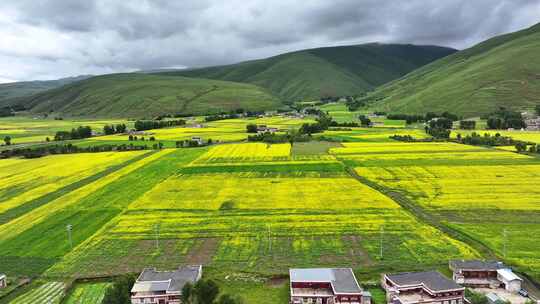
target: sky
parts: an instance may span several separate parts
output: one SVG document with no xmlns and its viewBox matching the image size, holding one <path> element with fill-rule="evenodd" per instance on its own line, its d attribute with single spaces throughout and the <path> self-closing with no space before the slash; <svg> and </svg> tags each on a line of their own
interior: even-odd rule
<svg viewBox="0 0 540 304">
<path fill-rule="evenodd" d="M 318 47 L 367 43 L 372 42 L 440 45 L 461 49 L 466 48 L 493 36 L 522 29 L 540 22 L 540 0 L 302 0 L 169 0 L 1 0 L 0 5 L 0 82 L 55 79 L 63 77 L 91 74 L 101 74 L 172 67 L 176 68 L 218 65 L 266 57 L 295 50 Z"/>
</svg>

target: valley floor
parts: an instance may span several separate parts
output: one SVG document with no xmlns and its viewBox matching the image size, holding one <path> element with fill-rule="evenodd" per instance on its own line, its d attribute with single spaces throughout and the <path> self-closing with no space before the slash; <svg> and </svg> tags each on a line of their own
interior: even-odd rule
<svg viewBox="0 0 540 304">
<path fill-rule="evenodd" d="M 40 278 L 1 301 L 24 303 L 27 299 L 43 297 L 58 301 L 75 279 L 104 278 L 92 283 L 77 285 L 68 293 L 67 303 L 90 303 L 102 297 L 109 277 L 126 273 L 136 273 L 149 266 L 167 270 L 183 264 L 202 264 L 206 266 L 204 275 L 217 281 L 226 292 L 239 294 L 249 303 L 284 303 L 288 302 L 287 272 L 290 267 L 312 267 L 335 266 L 352 267 L 361 282 L 376 284 L 381 272 L 437 269 L 447 273 L 449 258 L 498 258 L 535 279 L 540 280 L 540 197 L 540 158 L 508 151 L 448 143 L 404 143 L 392 141 L 387 137 L 396 134 L 424 135 L 420 130 L 401 127 L 326 131 L 325 137 L 351 141 L 344 143 L 315 141 L 293 144 L 234 143 L 198 148 L 47 156 L 39 159 L 0 159 L 0 271 L 13 278 L 30 277 Z M 218 136 L 229 136 L 245 129 L 246 121 L 219 121 L 222 131 Z M 157 137 L 177 138 L 181 132 L 174 129 L 156 130 Z M 71 243 L 66 230 L 66 225 L 72 225 Z M 373 294 L 381 293 L 373 286 Z"/>
</svg>

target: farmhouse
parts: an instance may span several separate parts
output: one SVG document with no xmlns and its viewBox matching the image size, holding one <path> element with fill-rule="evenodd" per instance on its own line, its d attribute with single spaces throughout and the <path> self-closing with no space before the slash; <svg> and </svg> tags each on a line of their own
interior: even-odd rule
<svg viewBox="0 0 540 304">
<path fill-rule="evenodd" d="M 527 125 L 526 130 L 531 131 L 536 131 L 540 130 L 540 118 L 535 118 L 533 119 L 526 119 L 525 121 L 526 127 Z"/>
<path fill-rule="evenodd" d="M 144 303 L 169 304 L 179 304 L 181 303 L 180 299 L 181 291 L 184 285 L 189 282 L 194 283 L 200 279 L 202 275 L 202 268 L 201 264 L 196 266 L 191 266 L 181 267 L 177 270 L 173 271 L 158 271 L 154 268 L 145 269 L 138 277 L 131 291 L 131 303 L 135 304 Z"/>
<path fill-rule="evenodd" d="M 504 287 L 507 291 L 516 292 L 520 290 L 522 279 L 513 273 L 511 269 L 510 269 L 501 262 L 495 261 L 465 260 L 454 260 L 449 263 L 450 268 L 453 272 L 453 278 L 456 283 L 469 287 L 486 287 L 493 288 Z"/>
<path fill-rule="evenodd" d="M 290 269 L 290 290 L 291 298 L 290 303 L 295 304 L 311 303 L 316 304 L 340 304 L 342 303 L 371 304 L 371 293 L 362 290 L 350 268 L 312 268 L 310 269 Z"/>
<path fill-rule="evenodd" d="M 429 271 L 427 272 L 411 272 L 392 274 L 383 274 L 381 283 L 387 294 L 387 303 L 398 304 L 429 303 L 446 304 L 464 304 L 464 291 L 465 289 L 436 271 Z"/>
<path fill-rule="evenodd" d="M 515 274 L 513 273 L 511 269 L 506 268 L 504 269 L 499 269 L 497 272 L 497 277 L 498 279 L 503 285 L 506 290 L 512 292 L 516 292 L 520 291 L 522 282 L 523 280 Z"/>
<path fill-rule="evenodd" d="M 203 145 L 203 139 L 201 137 L 195 136 L 191 138 L 192 143 L 193 142 L 196 142 L 198 146 L 199 145 Z"/>
<path fill-rule="evenodd" d="M 262 133 L 274 133 L 278 131 L 278 129 L 274 127 L 269 127 L 265 125 L 258 125 L 257 128 L 257 133 L 261 134 Z"/>
<path fill-rule="evenodd" d="M 453 272 L 453 280 L 457 283 L 469 287 L 490 287 L 495 288 L 500 286 L 500 282 L 497 278 L 497 271 L 505 266 L 501 262 L 493 261 L 469 260 L 451 260 L 449 263 L 449 267 Z"/>
<path fill-rule="evenodd" d="M 7 276 L 4 274 L 0 274 L 0 288 L 6 288 L 7 286 Z"/>
</svg>

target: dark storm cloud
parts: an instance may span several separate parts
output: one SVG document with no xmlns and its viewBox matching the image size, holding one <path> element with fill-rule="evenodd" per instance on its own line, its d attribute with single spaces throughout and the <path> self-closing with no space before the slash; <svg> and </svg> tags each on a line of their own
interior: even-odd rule
<svg viewBox="0 0 540 304">
<path fill-rule="evenodd" d="M 344 44 L 366 43 L 375 41 L 441 45 L 464 48 L 492 36 L 529 26 L 540 21 L 540 0 L 409 0 L 405 1 L 391 0 L 308 0 L 304 1 L 274 0 L 231 1 L 199 0 L 168 1 L 162 0 L 89 0 L 83 1 L 59 0 L 0 1 L 0 68 L 3 79 L 22 79 L 51 78 L 75 74 L 104 73 L 163 67 L 200 66 L 222 64 L 274 55 L 283 52 L 305 48 Z"/>
</svg>

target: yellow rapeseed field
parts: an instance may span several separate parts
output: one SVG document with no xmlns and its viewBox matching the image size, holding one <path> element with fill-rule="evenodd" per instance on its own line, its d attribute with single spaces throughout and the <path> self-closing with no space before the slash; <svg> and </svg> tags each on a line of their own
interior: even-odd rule
<svg viewBox="0 0 540 304">
<path fill-rule="evenodd" d="M 381 153 L 404 153 L 402 152 L 410 153 L 414 152 L 418 153 L 423 152 L 454 152 L 482 150 L 482 148 L 452 143 L 412 143 L 391 142 L 387 143 L 343 143 L 343 147 L 334 148 L 330 149 L 330 153 L 338 155 L 343 154 Z"/>
<path fill-rule="evenodd" d="M 375 208 L 398 208 L 399 206 L 383 195 L 349 177 L 334 177 L 330 178 L 308 177 L 292 177 L 266 178 L 257 176 L 253 174 L 198 174 L 196 175 L 187 175 L 173 176 L 157 185 L 138 200 L 130 205 L 130 209 L 207 209 L 211 210 L 226 209 L 352 209 Z"/>
<path fill-rule="evenodd" d="M 540 210 L 540 191 L 538 187 L 540 183 L 540 165 L 521 165 L 515 166 L 509 165 L 499 166 L 426 166 L 418 167 L 414 166 L 400 167 L 376 167 L 356 168 L 358 174 L 388 187 L 405 191 L 419 203 L 427 208 L 462 209 L 476 209 L 480 208 L 487 209 L 493 208 L 519 210 Z"/>
<path fill-rule="evenodd" d="M 163 156 L 175 151 L 174 149 L 166 149 L 156 153 L 134 163 L 128 165 L 121 169 L 110 174 L 103 178 L 75 190 L 47 204 L 33 210 L 7 223 L 0 226 L 0 241 L 10 238 L 28 229 L 44 220 L 49 215 L 70 206 L 76 205 L 79 200 L 127 174 Z M 119 154 L 132 154 L 132 157 L 141 153 L 149 153 L 149 151 L 143 151 L 139 152 L 121 152 L 123 153 L 113 152 Z"/>
<path fill-rule="evenodd" d="M 144 152 L 130 152 L 126 153 L 106 152 L 104 153 L 89 153 L 58 155 L 49 156 L 36 159 L 14 159 L 0 160 L 0 213 L 56 190 L 73 182 L 80 180 L 97 173 L 111 166 L 119 164 Z M 12 191 L 17 188 L 16 195 L 8 195 L 9 191 Z"/>
<path fill-rule="evenodd" d="M 194 163 L 232 162 L 243 161 L 286 160 L 290 158 L 290 154 L 291 148 L 290 144 L 276 144 L 254 143 L 246 143 L 244 144 L 231 144 L 214 146 L 206 153 L 197 159 Z"/>
</svg>

